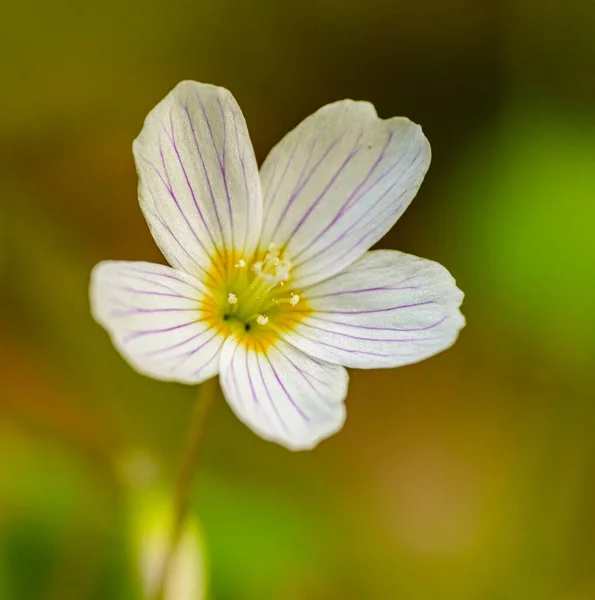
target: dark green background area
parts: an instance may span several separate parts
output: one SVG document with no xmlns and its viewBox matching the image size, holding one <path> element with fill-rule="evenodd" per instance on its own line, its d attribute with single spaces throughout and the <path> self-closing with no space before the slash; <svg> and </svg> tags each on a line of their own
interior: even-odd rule
<svg viewBox="0 0 595 600">
<path fill-rule="evenodd" d="M 584 0 L 432 0 L 416 3 L 391 0 L 197 1 L 8 2 L 0 20 L 0 600 L 134 600 L 139 597 L 134 541 L 146 525 L 139 506 L 167 499 L 198 389 L 148 380 L 129 369 L 89 313 L 87 293 L 90 268 L 103 258 L 163 262 L 138 208 L 131 144 L 149 110 L 182 78 L 227 86 L 244 111 L 259 162 L 284 134 L 321 105 L 344 97 L 373 101 L 382 117 L 404 115 L 421 124 L 432 145 L 433 163 L 416 200 L 380 245 L 437 260 L 449 268 L 466 294 L 463 310 L 469 323 L 452 350 L 420 364 L 393 370 L 352 372 L 346 427 L 312 453 L 295 454 L 261 440 L 238 422 L 220 397 L 210 415 L 195 494 L 210 600 L 589 600 L 595 598 L 595 201 L 595 3 Z"/>
</svg>

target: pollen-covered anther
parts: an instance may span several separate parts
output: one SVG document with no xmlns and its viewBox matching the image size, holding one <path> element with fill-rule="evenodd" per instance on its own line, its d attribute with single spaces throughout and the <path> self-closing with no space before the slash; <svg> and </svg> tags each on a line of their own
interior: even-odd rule
<svg viewBox="0 0 595 600">
<path fill-rule="evenodd" d="M 258 315 L 257 319 L 256 320 L 259 325 L 265 325 L 267 324 L 269 320 L 267 316 L 265 315 Z"/>
<path fill-rule="evenodd" d="M 246 266 L 246 263 L 244 259 L 240 259 L 234 266 L 236 268 L 242 268 Z"/>
<path fill-rule="evenodd" d="M 293 307 L 294 306 L 298 303 L 300 298 L 299 295 L 295 294 L 296 293 L 291 293 L 291 296 L 289 300 L 289 305 L 290 303 Z"/>
<path fill-rule="evenodd" d="M 234 305 L 238 303 L 238 299 L 236 295 L 233 293 L 229 293 L 228 296 L 228 303 Z"/>
<path fill-rule="evenodd" d="M 287 260 L 282 260 L 278 258 L 279 257 L 270 253 L 266 256 L 264 261 L 260 261 L 253 264 L 252 268 L 255 274 L 264 281 L 271 287 L 273 287 L 288 279 L 292 266 L 291 262 Z"/>
</svg>

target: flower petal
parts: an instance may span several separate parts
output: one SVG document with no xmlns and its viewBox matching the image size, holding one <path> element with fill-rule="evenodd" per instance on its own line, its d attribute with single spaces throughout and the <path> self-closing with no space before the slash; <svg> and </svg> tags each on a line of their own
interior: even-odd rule
<svg viewBox="0 0 595 600">
<path fill-rule="evenodd" d="M 91 305 L 93 316 L 109 333 L 114 344 L 131 365 L 139 372 L 157 379 L 193 384 L 206 380 L 217 373 L 219 364 L 218 356 L 225 337 L 211 326 L 207 318 L 201 310 L 201 300 L 205 292 L 205 286 L 198 280 L 184 273 L 162 265 L 140 262 L 106 261 L 100 263 L 93 269 L 90 289 Z"/>
<path fill-rule="evenodd" d="M 292 450 L 311 449 L 320 441 L 338 431 L 343 425 L 345 418 L 344 400 L 347 392 L 348 376 L 345 369 L 312 358 L 280 340 L 275 345 L 264 348 L 255 344 L 246 344 L 231 337 L 222 348 L 220 378 L 225 397 L 238 418 L 264 439 L 274 441 Z"/>
<path fill-rule="evenodd" d="M 171 265 L 193 274 L 208 267 L 214 254 L 233 249 L 243 255 L 251 255 L 257 243 L 262 221 L 262 201 L 259 176 L 253 150 L 244 118 L 239 107 L 229 91 L 215 86 L 186 81 L 181 83 L 147 115 L 143 129 L 132 146 L 139 175 L 139 195 L 141 207 L 157 243 Z"/>
<path fill-rule="evenodd" d="M 308 306 L 313 312 L 284 333 L 285 338 L 301 350 L 319 359 L 353 368 L 376 368 L 400 366 L 420 361 L 451 346 L 466 321 L 459 310 L 463 296 L 449 272 L 438 263 L 395 251 L 380 250 L 368 252 L 339 275 L 306 289 L 303 294 Z"/>
<path fill-rule="evenodd" d="M 404 118 L 379 119 L 372 103 L 344 100 L 324 107 L 306 119 L 272 150 L 261 169 L 265 214 L 260 248 L 266 248 L 271 243 L 285 249 L 285 258 L 293 262 L 296 285 L 300 287 L 321 281 L 340 271 L 360 256 L 385 234 L 402 214 L 417 192 L 430 163 L 430 147 L 419 126 Z"/>
</svg>

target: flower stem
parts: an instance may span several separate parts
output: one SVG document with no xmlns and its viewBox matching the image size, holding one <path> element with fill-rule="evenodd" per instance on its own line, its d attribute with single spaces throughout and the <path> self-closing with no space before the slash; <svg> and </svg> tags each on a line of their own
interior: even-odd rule
<svg viewBox="0 0 595 600">
<path fill-rule="evenodd" d="M 218 391 L 217 377 L 213 378 L 201 384 L 199 395 L 192 418 L 186 443 L 183 451 L 179 474 L 177 481 L 174 501 L 170 540 L 166 555 L 161 570 L 155 600 L 165 600 L 166 587 L 173 560 L 180 538 L 181 533 L 190 504 L 191 498 L 192 486 L 198 462 L 206 417 L 209 409 Z"/>
</svg>

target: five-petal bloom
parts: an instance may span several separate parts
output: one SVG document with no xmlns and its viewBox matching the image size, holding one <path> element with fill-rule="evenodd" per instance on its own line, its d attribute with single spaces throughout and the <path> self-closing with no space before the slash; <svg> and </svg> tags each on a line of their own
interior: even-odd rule
<svg viewBox="0 0 595 600">
<path fill-rule="evenodd" d="M 367 251 L 393 226 L 415 195 L 430 164 L 430 147 L 419 126 L 404 118 L 379 119 L 372 104 L 347 100 L 327 105 L 303 121 L 272 150 L 259 172 L 244 118 L 232 95 L 223 88 L 191 82 L 180 83 L 149 115 L 133 147 L 139 178 L 140 205 L 153 235 L 171 267 L 141 262 L 104 261 L 92 273 L 91 299 L 94 318 L 108 330 L 117 348 L 135 369 L 154 378 L 196 384 L 219 374 L 224 395 L 239 418 L 261 436 L 295 450 L 308 449 L 340 429 L 344 421 L 348 376 L 345 367 L 362 368 L 394 367 L 420 361 L 451 346 L 465 321 L 459 310 L 463 295 L 446 269 L 437 263 L 395 251 Z"/>
</svg>

